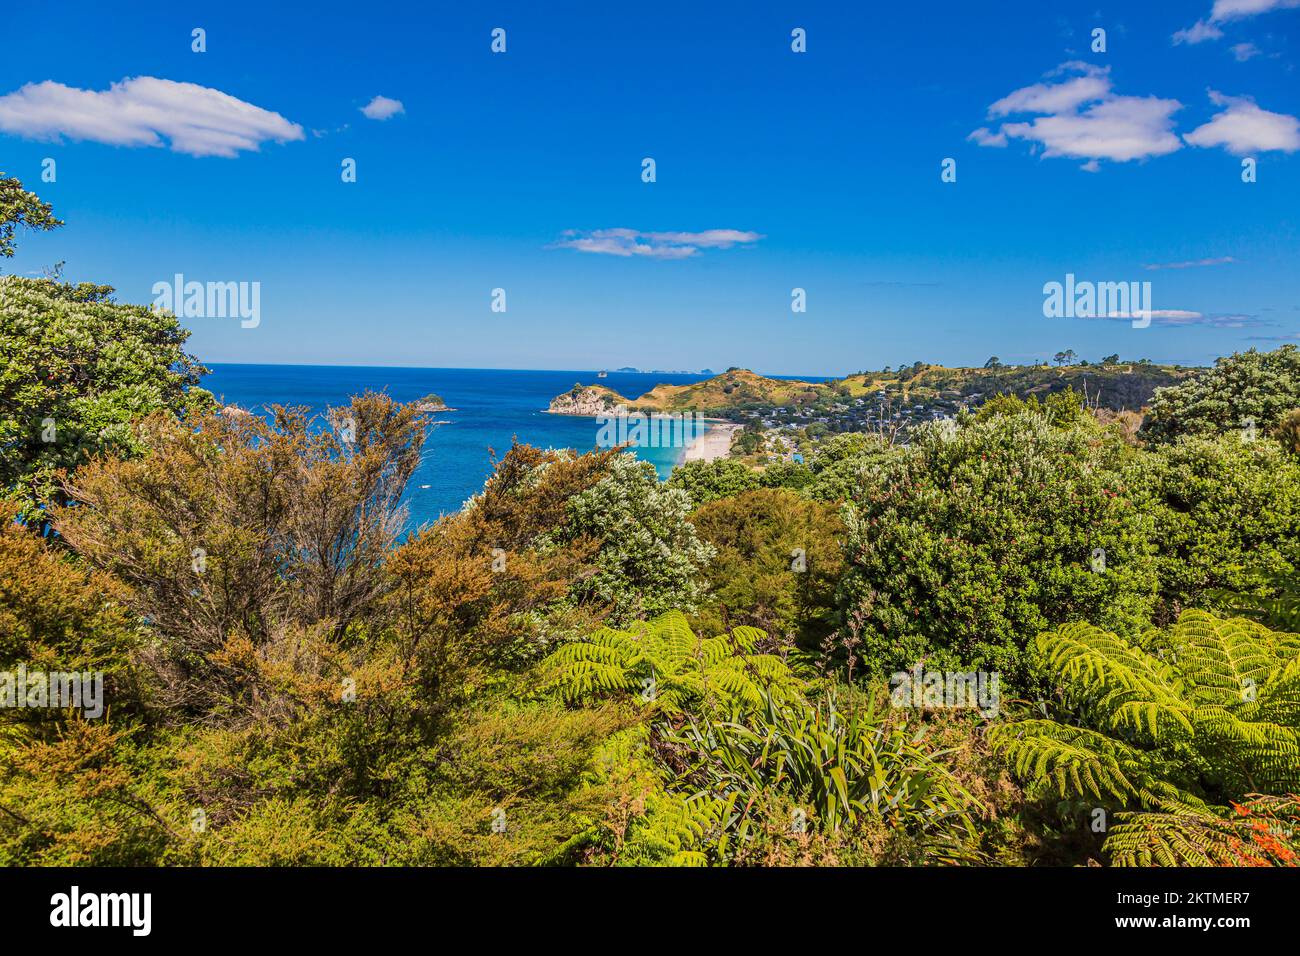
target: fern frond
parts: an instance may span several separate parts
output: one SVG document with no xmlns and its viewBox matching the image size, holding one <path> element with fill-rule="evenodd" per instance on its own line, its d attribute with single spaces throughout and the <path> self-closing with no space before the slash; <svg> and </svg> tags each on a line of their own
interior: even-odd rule
<svg viewBox="0 0 1300 956">
<path fill-rule="evenodd" d="M 1190 706 L 1179 696 L 1171 668 L 1112 634 L 1086 623 L 1064 624 L 1056 631 L 1039 635 L 1038 646 L 1049 666 L 1066 681 L 1075 697 L 1088 700 L 1100 720 L 1114 729 L 1145 733 L 1152 740 L 1168 734 L 1191 735 Z"/>
</svg>

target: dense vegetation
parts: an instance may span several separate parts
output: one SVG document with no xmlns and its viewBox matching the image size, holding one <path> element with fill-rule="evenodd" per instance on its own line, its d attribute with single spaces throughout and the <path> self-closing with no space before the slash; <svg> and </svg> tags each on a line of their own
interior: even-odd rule
<svg viewBox="0 0 1300 956">
<path fill-rule="evenodd" d="M 1178 864 L 1295 865 L 1300 793 L 1300 480 L 1295 437 L 1300 374 L 1290 352 L 1236 355 L 1156 396 L 1149 428 L 1099 408 L 1079 388 L 992 395 L 974 411 L 914 428 L 907 438 L 851 431 L 820 442 L 806 463 L 687 465 L 662 484 L 648 465 L 612 449 L 585 454 L 512 446 L 465 509 L 408 535 L 402 503 L 436 401 L 401 404 L 372 393 L 319 417 L 287 407 L 260 415 L 213 407 L 174 316 L 113 303 L 103 288 L 5 277 L 0 335 L 0 864 L 651 865 Z M 103 713 L 14 694 L 16 672 L 103 673 Z M 0 211 L 17 225 L 56 225 L 49 208 L 11 184 Z M 913 366 L 908 381 L 946 371 Z"/>
</svg>

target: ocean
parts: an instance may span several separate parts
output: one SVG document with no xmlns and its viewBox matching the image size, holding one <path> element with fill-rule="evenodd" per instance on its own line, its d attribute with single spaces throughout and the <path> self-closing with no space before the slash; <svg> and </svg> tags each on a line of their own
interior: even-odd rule
<svg viewBox="0 0 1300 956">
<path fill-rule="evenodd" d="M 545 410 L 552 398 L 579 383 L 606 385 L 633 399 L 659 384 L 685 384 L 703 380 L 708 376 L 610 372 L 607 378 L 598 380 L 596 371 L 558 371 L 225 364 L 209 363 L 210 373 L 201 383 L 222 402 L 260 412 L 272 404 L 307 406 L 318 414 L 368 390 L 385 393 L 403 403 L 434 393 L 455 411 L 437 413 L 433 419 L 448 422 L 432 428 L 425 446 L 424 460 L 407 489 L 408 525 L 414 529 L 460 509 L 465 500 L 480 490 L 491 469 L 491 451 L 501 458 L 514 440 L 544 448 L 569 448 L 584 452 L 596 447 L 597 419 L 549 414 Z M 684 448 L 639 448 L 635 454 L 654 465 L 661 478 L 666 478 L 684 453 Z"/>
</svg>

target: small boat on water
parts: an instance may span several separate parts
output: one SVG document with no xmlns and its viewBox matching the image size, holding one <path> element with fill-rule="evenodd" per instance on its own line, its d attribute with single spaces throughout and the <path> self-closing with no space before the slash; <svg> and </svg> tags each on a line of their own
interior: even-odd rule
<svg viewBox="0 0 1300 956">
<path fill-rule="evenodd" d="M 600 370 L 597 377 L 602 379 L 607 377 L 608 373 L 606 370 Z"/>
</svg>

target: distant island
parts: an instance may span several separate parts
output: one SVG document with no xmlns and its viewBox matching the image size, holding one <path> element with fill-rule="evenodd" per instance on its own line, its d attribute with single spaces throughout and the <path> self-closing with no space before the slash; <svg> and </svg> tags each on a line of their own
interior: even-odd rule
<svg viewBox="0 0 1300 956">
<path fill-rule="evenodd" d="M 680 375 L 690 375 L 697 374 L 711 376 L 715 374 L 714 370 L 707 368 L 702 369 L 698 372 L 683 370 L 661 370 L 657 369 L 647 370 L 643 370 L 635 367 L 625 366 L 612 370 L 618 373 L 647 374 Z"/>
</svg>

